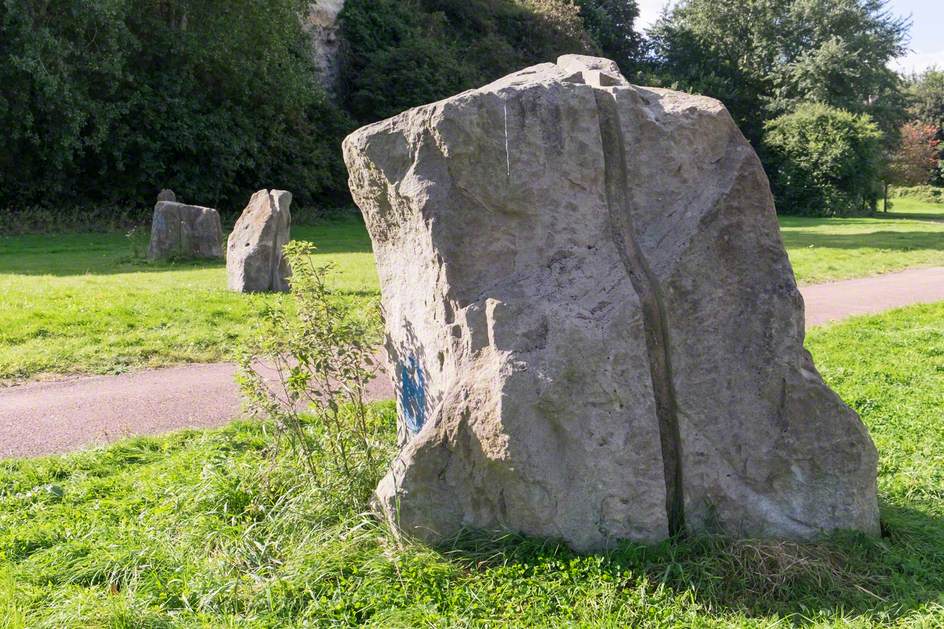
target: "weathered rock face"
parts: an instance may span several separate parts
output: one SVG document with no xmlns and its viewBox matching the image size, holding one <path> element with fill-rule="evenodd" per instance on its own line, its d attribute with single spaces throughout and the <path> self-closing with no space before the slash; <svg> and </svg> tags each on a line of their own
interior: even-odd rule
<svg viewBox="0 0 944 629">
<path fill-rule="evenodd" d="M 352 192 L 366 219 L 379 268 L 391 366 L 398 382 L 401 451 L 377 491 L 378 504 L 404 532 L 439 541 L 464 527 L 511 530 L 563 539 L 579 550 L 598 549 L 624 538 L 649 542 L 681 530 L 742 536 L 810 538 L 839 527 L 877 533 L 876 451 L 860 419 L 822 381 L 804 347 L 803 304 L 781 241 L 769 186 L 758 159 L 720 102 L 707 98 L 628 84 L 608 60 L 569 56 L 516 73 L 483 87 L 363 128 L 343 143 Z"/>
<path fill-rule="evenodd" d="M 227 260 L 228 285 L 231 290 L 246 292 L 288 291 L 289 266 L 282 253 L 283 246 L 290 241 L 290 207 L 292 196 L 289 192 L 278 190 L 260 190 L 254 194 L 236 223 L 233 231 L 228 239 Z"/>
<path fill-rule="evenodd" d="M 223 236 L 219 213 L 214 209 L 203 207 L 187 205 L 171 201 L 158 201 L 154 211 L 148 257 L 152 259 L 187 258 L 223 258 L 222 244 Z"/>
<path fill-rule="evenodd" d="M 175 202 L 177 201 L 176 196 L 173 190 L 167 189 L 162 189 L 157 197 L 157 202 L 168 201 Z"/>
<path fill-rule="evenodd" d="M 334 92 L 337 86 L 339 69 L 338 56 L 340 45 L 340 37 L 338 21 L 338 16 L 344 6 L 344 0 L 317 0 L 308 4 L 308 10 L 303 22 L 303 27 L 311 39 L 313 60 L 318 71 L 320 81 L 323 87 L 330 92 Z"/>
</svg>

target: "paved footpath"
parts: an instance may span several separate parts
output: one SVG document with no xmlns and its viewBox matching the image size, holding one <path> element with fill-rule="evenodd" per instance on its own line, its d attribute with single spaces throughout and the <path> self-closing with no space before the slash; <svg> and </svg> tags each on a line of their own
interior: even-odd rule
<svg viewBox="0 0 944 629">
<path fill-rule="evenodd" d="M 127 436 L 157 434 L 183 428 L 203 428 L 219 426 L 241 415 L 239 394 L 234 383 L 234 366 L 230 364 L 189 365 L 110 376 L 77 377 L 61 381 L 30 383 L 0 390 L 0 459 L 63 452 L 110 442 Z M 806 320 L 809 327 L 855 315 L 872 313 L 916 303 L 944 301 L 944 268 L 927 268 L 860 279 L 808 286 L 801 289 L 806 303 Z M 372 399 L 391 399 L 393 390 L 388 379 L 382 375 L 370 385 Z"/>
</svg>

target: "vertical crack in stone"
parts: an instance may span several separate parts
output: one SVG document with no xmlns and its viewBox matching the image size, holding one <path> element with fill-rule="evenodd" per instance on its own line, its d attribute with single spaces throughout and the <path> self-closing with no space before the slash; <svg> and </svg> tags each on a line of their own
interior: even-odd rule
<svg viewBox="0 0 944 629">
<path fill-rule="evenodd" d="M 666 489 L 666 511 L 670 535 L 684 532 L 684 505 L 682 489 L 681 449 L 676 400 L 671 370 L 667 321 L 659 285 L 637 241 L 628 197 L 626 152 L 615 95 L 609 91 L 594 89 L 597 104 L 604 157 L 606 196 L 611 234 L 628 276 L 641 301 L 644 329 L 659 428 Z"/>
</svg>

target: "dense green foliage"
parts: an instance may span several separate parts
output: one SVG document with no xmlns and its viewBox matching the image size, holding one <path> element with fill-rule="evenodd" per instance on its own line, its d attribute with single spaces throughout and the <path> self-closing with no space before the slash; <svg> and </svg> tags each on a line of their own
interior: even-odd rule
<svg viewBox="0 0 944 629">
<path fill-rule="evenodd" d="M 944 616 L 944 423 L 939 421 L 944 400 L 944 305 L 918 307 L 812 332 L 809 346 L 828 383 L 860 413 L 879 449 L 879 488 L 884 535 L 880 540 L 842 534 L 817 544 L 734 542 L 715 538 L 678 540 L 648 547 L 628 543 L 607 554 L 578 556 L 548 541 L 470 535 L 441 551 L 413 543 L 398 544 L 378 522 L 363 514 L 369 488 L 384 466 L 369 467 L 356 487 L 330 463 L 314 483 L 293 451 L 277 447 L 268 424 L 238 423 L 223 430 L 134 439 L 105 449 L 58 457 L 0 463 L 0 625 L 7 627 L 226 627 L 373 626 L 604 627 L 941 626 Z M 390 449 L 394 436 L 392 406 L 380 406 L 370 429 Z M 315 442 L 324 437 L 315 421 L 304 427 Z"/>
<path fill-rule="evenodd" d="M 913 199 L 927 203 L 944 204 L 944 187 L 925 185 L 924 186 L 904 187 L 894 187 L 890 189 L 889 196 L 893 198 L 902 198 Z"/>
<path fill-rule="evenodd" d="M 882 172 L 882 154 L 866 160 L 863 151 L 871 152 L 871 134 L 830 152 L 816 139 L 783 138 L 787 126 L 795 126 L 809 115 L 788 116 L 808 103 L 817 103 L 856 114 L 868 114 L 879 130 L 885 152 L 895 145 L 900 125 L 905 121 L 905 101 L 898 76 L 888 68 L 889 61 L 905 52 L 908 22 L 889 14 L 885 0 L 682 0 L 652 31 L 655 60 L 663 81 L 672 86 L 719 98 L 760 153 L 777 194 L 778 208 L 781 213 L 838 215 L 871 209 Z M 812 169 L 824 164 L 831 170 L 818 176 Z M 848 186 L 865 184 L 860 194 Z M 856 169 L 867 165 L 861 176 L 854 176 Z M 768 155 L 764 149 L 775 147 L 776 155 Z M 776 128 L 778 137 L 763 138 Z M 814 190 L 805 190 L 800 186 L 813 184 Z"/>
<path fill-rule="evenodd" d="M 181 199 L 238 211 L 251 191 L 265 186 L 292 189 L 298 206 L 333 206 L 348 200 L 339 142 L 351 128 L 488 82 L 516 69 L 573 51 L 613 57 L 629 77 L 710 95 L 723 100 L 770 170 L 782 213 L 845 213 L 861 204 L 847 200 L 830 209 L 786 191 L 797 179 L 779 181 L 779 174 L 805 170 L 824 156 L 789 152 L 796 165 L 785 167 L 786 151 L 770 157 L 765 150 L 780 140 L 763 141 L 767 123 L 814 102 L 873 118 L 887 155 L 892 153 L 907 111 L 912 120 L 941 127 L 944 97 L 940 72 L 930 71 L 903 84 L 886 63 L 904 51 L 908 23 L 890 14 L 884 0 L 682 0 L 657 23 L 648 42 L 633 27 L 639 10 L 635 0 L 348 0 L 339 17 L 343 44 L 338 99 L 327 97 L 317 83 L 309 39 L 299 18 L 309 9 L 305 0 L 64 0 L 0 1 L 0 120 L 8 140 L 0 148 L 0 208 L 31 212 L 25 220 L 42 225 L 51 207 L 91 208 L 80 213 L 116 215 L 120 224 L 128 213 L 145 212 L 158 188 L 174 187 Z M 862 194 L 868 208 L 875 181 Z M 866 171 L 889 179 L 892 169 Z M 944 169 L 936 170 L 930 183 L 944 177 Z M 841 169 L 852 171 L 860 163 L 848 162 Z M 23 222 L 8 216 L 0 225 Z"/>
<path fill-rule="evenodd" d="M 939 129 L 944 128 L 944 70 L 930 69 L 908 80 L 906 93 L 909 99 L 909 113 L 914 120 L 933 125 Z"/>
<path fill-rule="evenodd" d="M 919 75 L 911 77 L 907 80 L 906 95 L 909 102 L 908 113 L 913 122 L 922 125 L 927 125 L 937 130 L 934 139 L 938 142 L 937 166 L 932 169 L 931 176 L 925 183 L 937 186 L 944 186 L 944 71 L 932 68 Z"/>
<path fill-rule="evenodd" d="M 634 0 L 450 0 L 349 0 L 340 16 L 344 47 L 339 102 L 327 97 L 319 85 L 301 18 L 309 6 L 304 0 L 67 0 L 0 1 L 0 122 L 6 133 L 0 152 L 0 207 L 6 212 L 43 207 L 81 207 L 147 208 L 160 188 L 172 187 L 183 200 L 234 210 L 241 208 L 250 192 L 265 186 L 291 189 L 298 205 L 332 206 L 347 199 L 346 178 L 340 154 L 340 139 L 358 122 L 373 121 L 496 79 L 508 72 L 570 52 L 608 53 L 629 71 L 639 54 L 640 39 L 631 26 L 638 12 Z"/>
<path fill-rule="evenodd" d="M 592 44 L 584 31 L 576 7 L 564 0 L 348 0 L 340 16 L 347 52 L 342 65 L 341 79 L 347 109 L 361 122 L 373 121 L 394 115 L 408 108 L 441 99 L 463 90 L 479 86 L 525 66 L 554 59 L 561 53 L 592 51 Z"/>
<path fill-rule="evenodd" d="M 768 154 L 774 193 L 779 207 L 787 207 L 799 214 L 816 215 L 833 215 L 856 214 L 874 211 L 881 193 L 879 182 L 881 163 L 881 133 L 866 114 L 857 115 L 821 104 L 804 104 L 791 113 L 771 120 L 766 124 L 764 144 Z"/>
<path fill-rule="evenodd" d="M 599 49 L 602 55 L 617 62 L 624 75 L 631 78 L 639 70 L 645 46 L 642 36 L 635 30 L 634 24 L 640 13 L 636 0 L 576 0 L 585 29 L 591 39 Z"/>
<path fill-rule="evenodd" d="M 251 191 L 265 186 L 292 189 L 300 203 L 338 191 L 343 185 L 344 170 L 334 145 L 349 124 L 318 88 L 297 15 L 301 0 L 63 0 L 7 0 L 0 3 L 0 125 L 4 130 L 4 145 L 0 151 L 0 207 L 82 203 L 132 205 L 150 202 L 161 187 L 173 187 L 183 199 L 241 208 Z"/>
<path fill-rule="evenodd" d="M 802 102 L 817 102 L 859 113 L 870 113 L 884 130 L 892 134 L 901 122 L 903 103 L 899 94 L 899 79 L 886 64 L 906 51 L 907 22 L 887 13 L 885 0 L 682 0 L 667 17 L 656 25 L 652 32 L 655 55 L 666 80 L 678 87 L 718 98 L 724 102 L 747 136 L 757 145 L 766 120 L 794 110 Z"/>
</svg>

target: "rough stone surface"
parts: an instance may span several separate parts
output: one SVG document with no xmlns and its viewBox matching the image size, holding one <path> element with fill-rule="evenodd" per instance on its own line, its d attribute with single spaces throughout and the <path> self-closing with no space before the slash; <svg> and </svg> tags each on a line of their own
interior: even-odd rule
<svg viewBox="0 0 944 629">
<path fill-rule="evenodd" d="M 188 205 L 171 201 L 159 201 L 155 207 L 152 222 L 151 238 L 148 253 L 149 259 L 194 258 L 223 258 L 222 246 L 223 236 L 219 214 L 215 209 Z"/>
<path fill-rule="evenodd" d="M 167 189 L 162 189 L 157 197 L 157 202 L 168 201 L 173 202 L 177 202 L 176 196 L 173 190 Z"/>
<path fill-rule="evenodd" d="M 303 22 L 303 27 L 310 37 L 311 41 L 313 59 L 319 75 L 319 79 L 323 87 L 332 93 L 336 90 L 339 71 L 340 30 L 338 23 L 338 16 L 344 6 L 344 0 L 317 0 L 309 3 L 307 13 Z"/>
<path fill-rule="evenodd" d="M 260 190 L 254 194 L 236 223 L 233 231 L 228 239 L 227 260 L 227 275 L 229 289 L 241 292 L 289 291 L 290 267 L 282 254 L 283 246 L 290 241 L 290 207 L 292 196 L 289 192 L 278 190 Z"/>
<path fill-rule="evenodd" d="M 609 60 L 569 56 L 526 69 L 486 86 L 360 129 L 343 142 L 353 196 L 365 215 L 379 269 L 391 371 L 398 389 L 400 452 L 376 492 L 378 505 L 402 531 L 434 542 L 465 528 L 506 529 L 562 539 L 579 550 L 599 549 L 625 538 L 651 543 L 680 530 L 745 537 L 810 538 L 841 527 L 877 534 L 876 451 L 860 419 L 823 383 L 804 347 L 803 303 L 780 237 L 769 186 L 760 162 L 720 102 L 707 98 L 628 84 Z"/>
</svg>

